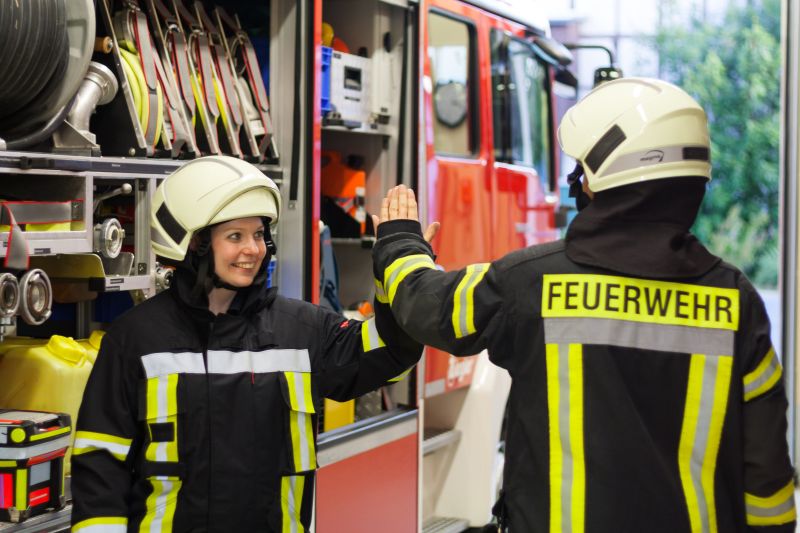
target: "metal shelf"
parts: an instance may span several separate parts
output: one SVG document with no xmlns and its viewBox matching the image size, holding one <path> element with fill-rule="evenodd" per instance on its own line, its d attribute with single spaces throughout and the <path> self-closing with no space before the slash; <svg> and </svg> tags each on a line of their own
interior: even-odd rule
<svg viewBox="0 0 800 533">
<path fill-rule="evenodd" d="M 97 177 L 116 178 L 159 178 L 164 177 L 191 160 L 151 159 L 115 157 L 90 157 L 37 152 L 20 152 L 8 151 L 0 153 L 0 174 L 60 175 L 89 174 Z M 256 166 L 274 180 L 282 180 L 283 170 L 280 166 L 269 164 L 257 164 Z"/>
<path fill-rule="evenodd" d="M 349 127 L 342 125 L 324 125 L 321 127 L 322 131 L 335 132 L 350 133 L 383 136 L 391 136 L 393 132 L 390 126 L 374 124 L 368 124 L 366 125 L 362 125 L 358 127 Z"/>
</svg>

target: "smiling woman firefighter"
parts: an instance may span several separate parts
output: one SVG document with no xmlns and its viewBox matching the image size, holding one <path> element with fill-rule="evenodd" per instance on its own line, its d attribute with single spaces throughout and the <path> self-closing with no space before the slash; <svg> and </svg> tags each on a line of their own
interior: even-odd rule
<svg viewBox="0 0 800 533">
<path fill-rule="evenodd" d="M 80 413 L 72 462 L 73 532 L 171 531 L 266 532 L 303 531 L 310 527 L 316 457 L 317 414 L 323 397 L 344 401 L 371 391 L 405 372 L 418 361 L 422 348 L 398 329 L 386 304 L 375 302 L 376 316 L 365 322 L 353 321 L 310 303 L 285 298 L 266 286 L 267 264 L 276 250 L 271 234 L 280 216 L 280 194 L 275 184 L 251 164 L 229 157 L 211 156 L 189 162 L 167 178 L 156 190 L 151 216 L 152 242 L 156 253 L 176 266 L 171 288 L 141 304 L 115 322 L 105 338 L 86 390 Z"/>
</svg>

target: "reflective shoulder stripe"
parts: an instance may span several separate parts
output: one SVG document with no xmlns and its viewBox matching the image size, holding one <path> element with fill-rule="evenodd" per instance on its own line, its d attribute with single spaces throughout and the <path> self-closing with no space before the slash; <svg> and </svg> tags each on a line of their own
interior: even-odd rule
<svg viewBox="0 0 800 533">
<path fill-rule="evenodd" d="M 796 520 L 796 512 L 794 500 L 794 484 L 791 480 L 787 485 L 772 495 L 767 497 L 759 497 L 745 492 L 746 518 L 747 524 L 751 526 L 773 526 L 788 523 Z"/>
<path fill-rule="evenodd" d="M 208 350 L 208 373 L 213 374 L 260 373 L 285 372 L 310 372 L 311 368 L 309 352 L 307 349 L 272 349 L 260 351 L 242 351 L 236 352 L 220 350 Z"/>
<path fill-rule="evenodd" d="M 375 294 L 376 298 L 380 303 L 384 304 L 388 304 L 389 302 L 388 298 L 383 285 L 379 280 L 375 279 Z"/>
<path fill-rule="evenodd" d="M 389 382 L 393 383 L 394 382 L 398 382 L 406 378 L 413 368 L 413 365 L 412 367 L 408 369 L 398 376 L 389 380 Z"/>
<path fill-rule="evenodd" d="M 362 344 L 364 353 L 383 347 L 385 347 L 385 343 L 380 337 L 377 328 L 375 319 L 374 317 L 362 322 L 361 332 Z"/>
<path fill-rule="evenodd" d="M 141 360 L 148 378 L 158 377 L 173 374 L 185 373 L 190 374 L 205 374 L 205 368 L 202 353 L 185 352 L 183 353 L 168 353 L 153 353 L 142 356 Z"/>
<path fill-rule="evenodd" d="M 393 301 L 399 285 L 406 276 L 415 270 L 422 268 L 429 268 L 434 269 L 435 265 L 433 261 L 428 255 L 420 254 L 416 254 L 399 258 L 392 263 L 384 272 L 384 288 L 386 291 L 390 305 Z"/>
<path fill-rule="evenodd" d="M 301 522 L 301 514 L 305 480 L 304 476 L 286 476 L 281 478 L 281 501 L 282 523 L 281 533 L 301 533 L 305 531 Z"/>
<path fill-rule="evenodd" d="M 128 439 L 108 434 L 85 431 L 77 431 L 75 435 L 75 439 L 73 447 L 73 455 L 78 455 L 95 451 L 105 450 L 118 460 L 125 461 L 130 450 L 132 439 Z"/>
<path fill-rule="evenodd" d="M 73 526 L 71 532 L 76 533 L 126 533 L 128 521 L 126 517 L 95 517 L 79 522 Z"/>
<path fill-rule="evenodd" d="M 474 324 L 474 291 L 476 287 L 484 277 L 489 268 L 489 263 L 481 263 L 467 266 L 464 276 L 458 285 L 455 292 L 452 318 L 452 322 L 456 338 L 462 338 L 476 332 Z"/>
<path fill-rule="evenodd" d="M 744 385 L 744 400 L 748 401 L 763 394 L 772 388 L 782 375 L 782 367 L 777 355 L 772 346 L 757 367 L 751 372 L 745 375 L 743 379 Z"/>
</svg>

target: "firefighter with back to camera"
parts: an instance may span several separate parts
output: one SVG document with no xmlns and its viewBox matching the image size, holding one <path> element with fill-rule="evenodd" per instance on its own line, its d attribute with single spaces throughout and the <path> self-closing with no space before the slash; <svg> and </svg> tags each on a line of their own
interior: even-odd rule
<svg viewBox="0 0 800 533">
<path fill-rule="evenodd" d="M 308 532 L 314 491 L 317 419 L 323 397 L 346 401 L 400 377 L 418 361 L 422 348 L 399 330 L 387 306 L 376 302 L 376 316 L 363 322 L 348 319 L 316 305 L 283 297 L 266 285 L 267 264 L 276 250 L 271 235 L 280 215 L 280 193 L 273 182 L 252 165 L 232 157 L 212 156 L 189 162 L 164 180 L 155 192 L 151 217 L 152 241 L 156 253 L 176 265 L 172 286 L 117 319 L 106 334 L 81 405 L 72 461 L 73 531 L 82 533 L 165 532 Z"/>
<path fill-rule="evenodd" d="M 519 250 L 491 263 L 471 265 L 457 272 L 435 270 L 430 246 L 422 239 L 413 192 L 402 187 L 392 189 L 384 200 L 374 255 L 376 277 L 384 282 L 388 302 L 399 324 L 416 340 L 460 356 L 487 350 L 491 360 L 511 373 L 503 492 L 495 510 L 504 529 L 513 533 L 644 533 L 787 532 L 795 529 L 794 480 L 787 447 L 786 396 L 779 357 L 770 339 L 770 325 L 762 300 L 743 273 L 711 254 L 689 231 L 699 209 L 711 171 L 707 119 L 701 107 L 683 90 L 660 80 L 628 78 L 601 84 L 566 113 L 557 132 L 562 149 L 579 163 L 569 178 L 581 209 L 561 241 Z"/>
</svg>

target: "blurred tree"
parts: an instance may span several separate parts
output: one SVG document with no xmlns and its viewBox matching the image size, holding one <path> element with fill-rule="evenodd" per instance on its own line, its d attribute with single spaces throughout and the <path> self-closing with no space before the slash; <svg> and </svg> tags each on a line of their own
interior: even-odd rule
<svg viewBox="0 0 800 533">
<path fill-rule="evenodd" d="M 732 2 L 721 22 L 708 22 L 699 14 L 681 17 L 673 2 L 665 2 L 661 9 L 662 24 L 652 44 L 659 55 L 662 77 L 679 85 L 696 98 L 708 113 L 712 146 L 712 180 L 693 231 L 715 253 L 743 269 L 750 279 L 760 287 L 776 287 L 778 281 L 779 131 L 781 63 L 780 42 L 780 0 L 749 0 L 743 7 Z"/>
</svg>

